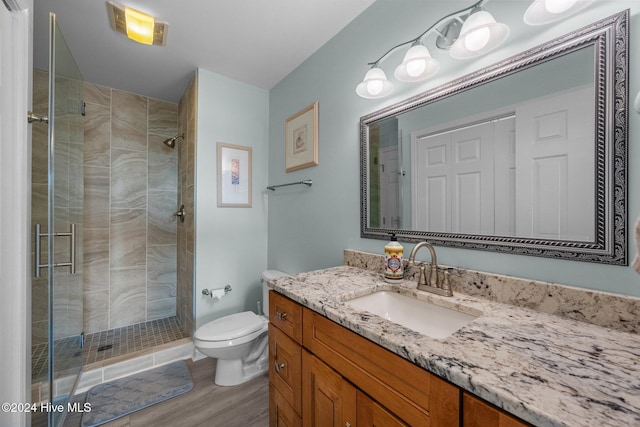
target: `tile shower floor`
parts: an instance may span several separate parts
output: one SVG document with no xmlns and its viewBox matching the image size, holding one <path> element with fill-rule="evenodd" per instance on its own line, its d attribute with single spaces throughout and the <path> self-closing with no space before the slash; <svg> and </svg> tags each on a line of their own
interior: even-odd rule
<svg viewBox="0 0 640 427">
<path fill-rule="evenodd" d="M 54 345 L 54 352 L 60 362 L 56 362 L 56 371 L 61 372 L 67 369 L 79 366 L 81 356 L 83 366 L 151 348 L 187 337 L 182 331 L 176 317 L 171 317 L 85 335 L 85 345 L 82 351 L 78 350 L 77 337 L 66 338 L 56 341 Z M 46 381 L 48 370 L 48 345 L 45 343 L 32 346 L 32 382 Z"/>
</svg>

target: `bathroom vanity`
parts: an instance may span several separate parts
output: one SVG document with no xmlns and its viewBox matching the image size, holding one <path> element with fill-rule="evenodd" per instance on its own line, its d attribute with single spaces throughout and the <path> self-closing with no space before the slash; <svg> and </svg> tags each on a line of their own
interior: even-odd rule
<svg viewBox="0 0 640 427">
<path fill-rule="evenodd" d="M 342 266 L 297 275 L 271 282 L 270 313 L 270 425 L 318 425 L 363 426 L 378 425 L 485 426 L 640 425 L 640 368 L 638 364 L 640 336 L 459 293 L 450 298 L 428 295 L 415 290 L 415 283 L 408 280 L 399 285 L 387 285 L 378 272 L 347 266 Z M 381 290 L 397 292 L 457 310 L 471 310 L 480 316 L 446 338 L 435 339 L 349 305 L 349 300 Z"/>
</svg>

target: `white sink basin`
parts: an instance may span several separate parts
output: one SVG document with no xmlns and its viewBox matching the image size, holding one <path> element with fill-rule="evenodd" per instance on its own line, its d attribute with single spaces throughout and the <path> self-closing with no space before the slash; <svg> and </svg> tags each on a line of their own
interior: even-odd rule
<svg viewBox="0 0 640 427">
<path fill-rule="evenodd" d="M 363 310 L 433 338 L 440 339 L 447 337 L 480 316 L 468 314 L 394 292 L 386 291 L 379 291 L 346 301 L 346 304 L 356 309 Z"/>
</svg>

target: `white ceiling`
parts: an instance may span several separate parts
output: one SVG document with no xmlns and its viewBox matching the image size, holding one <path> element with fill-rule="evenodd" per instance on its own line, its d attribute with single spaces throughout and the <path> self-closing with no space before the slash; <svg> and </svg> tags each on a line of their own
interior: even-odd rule
<svg viewBox="0 0 640 427">
<path fill-rule="evenodd" d="M 163 100 L 177 102 L 196 68 L 202 68 L 265 89 L 270 89 L 376 0 L 124 0 L 116 2 L 148 13 L 169 24 L 167 45 L 163 47 L 138 44 L 112 30 L 105 0 L 34 0 L 34 68 L 48 70 L 48 12 L 54 12 L 61 31 L 84 79 L 91 82 Z"/>
</svg>

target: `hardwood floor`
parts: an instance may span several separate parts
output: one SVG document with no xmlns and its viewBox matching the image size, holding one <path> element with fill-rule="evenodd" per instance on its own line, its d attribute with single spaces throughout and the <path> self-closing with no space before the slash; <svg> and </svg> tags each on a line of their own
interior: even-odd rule
<svg viewBox="0 0 640 427">
<path fill-rule="evenodd" d="M 187 361 L 195 387 L 189 392 L 103 425 L 107 427 L 172 427 L 176 426 L 187 427 L 207 426 L 212 427 L 264 427 L 268 426 L 269 409 L 268 404 L 268 375 L 266 374 L 238 386 L 226 387 L 217 386 L 214 382 L 215 360 L 208 358 L 195 362 Z M 64 427 L 80 427 L 82 418 L 78 415 L 70 414 L 65 423 Z"/>
</svg>

